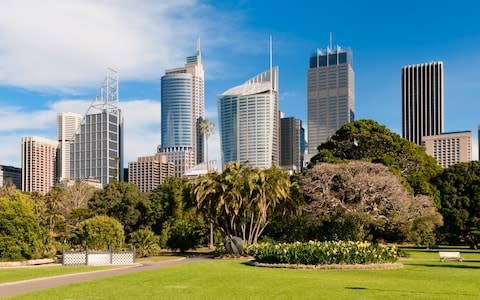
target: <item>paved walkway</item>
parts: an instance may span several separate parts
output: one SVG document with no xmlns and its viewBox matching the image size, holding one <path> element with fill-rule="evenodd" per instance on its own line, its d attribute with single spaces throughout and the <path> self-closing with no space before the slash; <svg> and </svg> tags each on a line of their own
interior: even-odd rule
<svg viewBox="0 0 480 300">
<path fill-rule="evenodd" d="M 206 256 L 197 256 L 193 257 L 170 260 L 169 261 L 155 262 L 123 267 L 113 269 L 79 273 L 54 276 L 6 283 L 0 284 L 0 298 L 12 296 L 58 286 L 73 283 L 120 275 L 135 272 L 140 272 L 148 270 L 162 268 L 189 263 L 206 259 Z"/>
</svg>

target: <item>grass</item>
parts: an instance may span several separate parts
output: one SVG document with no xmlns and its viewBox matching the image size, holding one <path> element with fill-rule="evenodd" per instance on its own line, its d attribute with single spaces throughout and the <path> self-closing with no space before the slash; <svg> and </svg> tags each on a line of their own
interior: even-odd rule
<svg viewBox="0 0 480 300">
<path fill-rule="evenodd" d="M 209 260 L 162 269 L 148 271 L 75 284 L 41 291 L 18 297 L 16 299 L 223 299 L 400 299 L 480 299 L 480 262 L 439 262 L 437 252 L 424 252 L 420 250 L 410 250 L 411 259 L 401 260 L 405 265 L 404 269 L 390 270 L 300 270 L 259 268 L 247 266 L 238 260 Z M 480 252 L 469 252 L 473 259 L 480 259 Z"/>
<path fill-rule="evenodd" d="M 10 282 L 30 279 L 43 277 L 60 275 L 83 272 L 113 268 L 110 266 L 46 266 L 42 266 L 40 267 L 31 267 L 9 268 L 0 268 L 0 283 Z"/>
</svg>

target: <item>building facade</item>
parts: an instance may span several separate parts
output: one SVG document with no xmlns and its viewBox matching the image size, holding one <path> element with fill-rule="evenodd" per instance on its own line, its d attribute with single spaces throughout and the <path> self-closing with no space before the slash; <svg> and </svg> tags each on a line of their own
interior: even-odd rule
<svg viewBox="0 0 480 300">
<path fill-rule="evenodd" d="M 352 62 L 352 50 L 337 46 L 336 48 L 318 49 L 316 53 L 310 56 L 309 63 L 309 68 L 307 74 L 307 103 L 308 119 L 307 123 L 308 133 L 308 152 L 310 157 L 316 154 L 319 145 L 326 142 L 330 136 L 334 135 L 337 130 L 346 123 L 354 121 L 355 88 L 355 79 Z"/>
<path fill-rule="evenodd" d="M 223 93 L 218 99 L 219 122 L 221 143 L 222 165 L 235 161 L 246 162 L 253 167 L 268 168 L 273 164 L 280 165 L 280 155 L 278 97 L 278 66 L 258 75 L 239 86 L 230 89 Z"/>
<path fill-rule="evenodd" d="M 59 180 L 69 179 L 71 175 L 70 173 L 71 157 L 70 153 L 72 144 L 75 140 L 75 135 L 77 130 L 80 126 L 83 116 L 79 114 L 68 112 L 62 112 L 57 114 L 57 136 L 59 148 L 57 166 L 58 169 L 57 172 Z"/>
<path fill-rule="evenodd" d="M 443 62 L 433 62 L 429 63 L 404 66 L 402 69 L 402 137 L 419 145 L 422 145 L 422 137 L 442 134 L 444 127 L 444 71 Z"/>
<path fill-rule="evenodd" d="M 461 132 L 452 132 L 440 134 L 441 135 L 426 136 L 422 138 L 422 143 L 427 153 L 432 156 L 437 160 L 438 164 L 445 168 L 461 162 L 468 162 L 472 160 L 472 131 L 463 131 Z"/>
<path fill-rule="evenodd" d="M 11 181 L 16 188 L 17 189 L 21 190 L 22 188 L 22 170 L 23 169 L 10 166 L 6 166 L 0 165 L 0 187 L 3 187 L 9 181 Z"/>
<path fill-rule="evenodd" d="M 293 117 L 280 118 L 280 143 L 281 147 L 280 152 L 280 166 L 283 168 L 293 172 L 298 173 L 303 171 L 305 146 L 304 137 L 304 130 L 302 126 L 302 121 Z"/>
<path fill-rule="evenodd" d="M 46 194 L 54 185 L 56 181 L 56 167 L 58 143 L 59 142 L 40 137 L 31 136 L 27 137 L 22 137 L 21 162 L 22 160 L 22 191 L 29 192 L 37 192 L 41 194 Z"/>
<path fill-rule="evenodd" d="M 204 161 L 204 138 L 198 126 L 204 117 L 204 74 L 203 65 L 201 61 L 201 51 L 197 49 L 196 54 L 187 58 L 186 63 L 184 67 L 167 70 L 161 80 L 161 139 L 160 152 L 166 153 L 171 161 L 177 167 L 176 176 L 179 177 L 183 175 L 185 171 L 191 168 L 195 165 Z"/>
<path fill-rule="evenodd" d="M 86 115 L 82 120 L 79 127 L 76 131 L 74 141 L 71 145 L 71 152 L 70 179 L 80 179 L 95 178 L 101 182 L 102 186 L 106 186 L 113 178 L 122 181 L 123 177 L 123 118 L 122 113 L 119 107 L 118 86 L 118 75 L 115 71 L 110 70 L 100 90 L 99 94 L 90 106 Z"/>
<path fill-rule="evenodd" d="M 167 155 L 162 154 L 158 154 L 153 156 L 139 157 L 136 162 L 129 162 L 128 174 L 129 182 L 135 184 L 141 192 L 150 192 L 163 183 L 166 177 L 174 176 L 175 173 L 174 164 L 170 162 Z"/>
</svg>

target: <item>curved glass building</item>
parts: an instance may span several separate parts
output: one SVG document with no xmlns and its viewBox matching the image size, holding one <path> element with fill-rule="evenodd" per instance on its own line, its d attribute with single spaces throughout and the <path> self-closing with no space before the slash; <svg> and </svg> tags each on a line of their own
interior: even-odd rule
<svg viewBox="0 0 480 300">
<path fill-rule="evenodd" d="M 234 161 L 246 162 L 251 166 L 263 168 L 269 168 L 273 164 L 279 165 L 279 124 L 278 101 L 278 66 L 271 70 L 261 73 L 239 86 L 230 89 L 219 96 L 218 101 L 219 120 L 222 156 L 222 165 Z"/>
<path fill-rule="evenodd" d="M 191 74 L 172 73 L 164 75 L 161 80 L 161 95 L 162 99 L 161 116 L 161 142 L 162 148 L 166 148 L 179 147 L 192 150 L 192 122 L 192 78 Z"/>
<path fill-rule="evenodd" d="M 204 150 L 203 135 L 200 131 L 198 125 L 204 117 L 204 74 L 200 51 L 198 48 L 195 55 L 187 57 L 185 66 L 178 68 L 166 70 L 165 74 L 161 79 L 161 139 L 160 152 L 164 153 L 168 156 L 168 161 L 175 164 L 175 176 L 180 177 L 184 175 L 185 171 L 204 161 Z"/>
</svg>

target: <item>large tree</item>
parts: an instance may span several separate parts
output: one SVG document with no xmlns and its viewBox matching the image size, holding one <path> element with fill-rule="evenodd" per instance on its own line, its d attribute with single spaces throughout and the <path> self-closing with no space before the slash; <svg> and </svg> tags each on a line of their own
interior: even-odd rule
<svg viewBox="0 0 480 300">
<path fill-rule="evenodd" d="M 480 247 L 480 161 L 474 161 L 467 163 L 462 163 L 451 166 L 443 171 L 434 181 L 440 192 L 440 202 L 441 206 L 440 210 L 445 220 L 444 226 L 440 230 L 446 237 L 449 242 L 455 243 L 462 242 L 470 244 L 474 248 Z"/>
<path fill-rule="evenodd" d="M 116 218 L 118 220 L 123 224 L 126 236 L 128 236 L 135 231 L 142 228 L 148 228 L 154 221 L 154 217 L 150 201 L 146 196 L 141 193 L 135 185 L 129 183 L 121 182 L 114 180 L 107 185 L 104 189 L 96 191 L 93 196 L 88 202 L 88 206 L 92 215 L 105 215 Z"/>
<path fill-rule="evenodd" d="M 40 256 L 42 251 L 43 239 L 47 228 L 41 228 L 40 221 L 35 212 L 35 204 L 29 195 L 17 191 L 13 191 L 7 195 L 0 196 L 0 259 L 15 260 L 36 258 Z"/>
<path fill-rule="evenodd" d="M 278 203 L 289 200 L 290 181 L 287 173 L 275 167 L 265 170 L 242 166 L 238 161 L 227 165 L 222 173 L 211 173 L 198 177 L 193 184 L 192 192 L 197 204 L 197 208 L 204 214 L 208 221 L 212 222 L 222 233 L 228 239 L 237 236 L 241 237 L 248 243 L 256 243 L 258 239 L 269 222 L 268 216 Z"/>
<path fill-rule="evenodd" d="M 400 177 L 407 188 L 411 187 L 416 195 L 421 194 L 428 195 L 436 201 L 438 200 L 438 192 L 430 181 L 434 177 L 442 170 L 436 162 L 434 158 L 428 155 L 422 147 L 402 138 L 385 127 L 372 120 L 360 120 L 354 122 L 348 123 L 341 127 L 326 143 L 322 144 L 318 147 L 319 153 L 312 158 L 310 167 L 320 162 L 327 162 L 331 163 L 349 160 L 360 160 L 377 163 L 381 163 L 389 167 L 390 170 Z"/>
<path fill-rule="evenodd" d="M 339 233 L 339 238 L 350 238 L 360 240 L 368 238 L 375 239 L 379 238 L 391 240 L 395 240 L 402 236 L 407 235 L 410 229 L 416 230 L 409 225 L 413 222 L 419 222 L 420 217 L 437 225 L 441 222 L 441 217 L 436 211 L 430 199 L 426 197 L 415 199 L 400 182 L 398 178 L 387 169 L 384 165 L 357 161 L 353 162 L 333 164 L 321 163 L 308 170 L 301 183 L 305 195 L 309 202 L 304 208 L 307 213 L 314 216 L 318 221 L 333 224 L 342 223 L 347 232 Z M 423 234 L 431 234 L 435 226 L 427 227 L 433 229 L 429 232 L 422 225 Z M 415 205 L 416 201 L 422 205 Z"/>
</svg>

